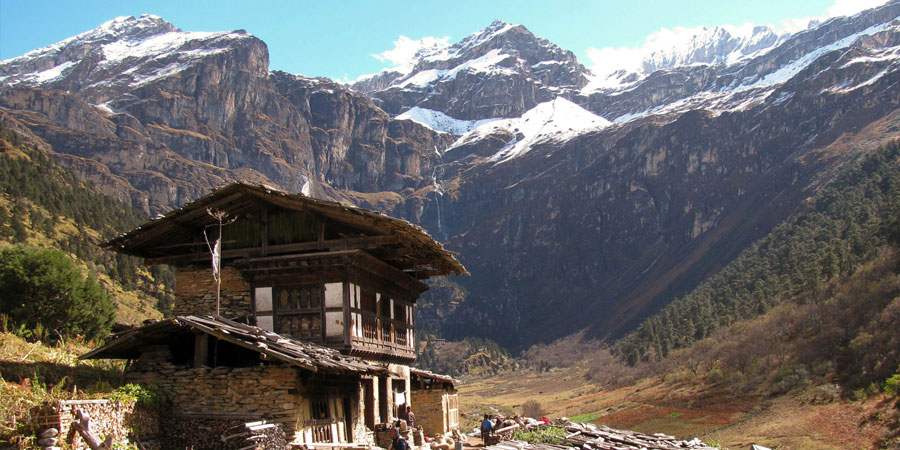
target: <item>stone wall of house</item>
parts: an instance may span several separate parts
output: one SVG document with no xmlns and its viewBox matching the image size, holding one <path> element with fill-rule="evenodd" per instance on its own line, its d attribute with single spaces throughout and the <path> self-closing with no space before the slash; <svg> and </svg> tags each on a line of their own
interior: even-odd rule
<svg viewBox="0 0 900 450">
<path fill-rule="evenodd" d="M 421 427 L 426 435 L 433 436 L 442 435 L 458 427 L 458 419 L 454 411 L 456 404 L 457 394 L 443 389 L 413 389 L 412 394 L 412 404 L 416 419 L 416 426 Z"/>
<path fill-rule="evenodd" d="M 78 421 L 76 413 L 80 409 L 89 415 L 91 431 L 102 439 L 112 434 L 114 442 L 124 443 L 131 433 L 141 436 L 157 434 L 159 426 L 158 415 L 153 411 L 148 411 L 135 406 L 134 402 L 124 404 L 103 399 L 96 400 L 61 400 L 45 403 L 34 412 L 36 433 L 39 434 L 51 428 L 58 431 L 56 447 L 65 442 L 71 450 L 83 450 L 89 448 L 72 424 Z"/>
<path fill-rule="evenodd" d="M 212 276 L 211 269 L 207 267 L 180 267 L 176 272 L 175 300 L 173 310 L 176 315 L 183 315 L 207 313 L 214 313 L 216 309 L 216 284 Z M 251 288 L 249 283 L 238 270 L 232 267 L 224 267 L 221 272 L 220 316 L 231 318 L 243 317 L 252 314 L 251 297 Z"/>
<path fill-rule="evenodd" d="M 282 365 L 265 365 L 235 368 L 231 367 L 199 368 L 180 366 L 166 362 L 141 363 L 126 372 L 127 381 L 155 387 L 170 395 L 172 405 L 171 412 L 175 416 L 206 417 L 225 417 L 229 415 L 239 415 L 243 420 L 264 419 L 281 424 L 286 435 L 291 437 L 297 429 L 300 412 L 308 410 L 308 403 L 300 394 L 300 379 L 296 369 Z"/>
</svg>

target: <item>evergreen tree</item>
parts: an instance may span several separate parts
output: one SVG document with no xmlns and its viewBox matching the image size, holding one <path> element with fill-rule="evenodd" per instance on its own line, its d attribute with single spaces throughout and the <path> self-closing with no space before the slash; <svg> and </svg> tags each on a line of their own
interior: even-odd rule
<svg viewBox="0 0 900 450">
<path fill-rule="evenodd" d="M 73 261 L 60 251 L 20 245 L 0 251 L 0 312 L 7 315 L 14 326 L 32 330 L 47 329 L 47 334 L 38 338 L 54 340 L 61 336 L 83 335 L 88 338 L 101 337 L 109 331 L 113 322 L 115 307 L 111 299 L 93 276 L 84 277 Z"/>
</svg>

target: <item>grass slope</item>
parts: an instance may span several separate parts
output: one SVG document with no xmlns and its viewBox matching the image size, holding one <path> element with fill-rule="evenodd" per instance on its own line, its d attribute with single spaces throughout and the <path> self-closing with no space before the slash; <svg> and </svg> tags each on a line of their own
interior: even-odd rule
<svg viewBox="0 0 900 450">
<path fill-rule="evenodd" d="M 116 254 L 99 248 L 100 243 L 147 220 L 145 214 L 104 195 L 94 188 L 82 182 L 72 173 L 56 164 L 45 154 L 26 144 L 13 132 L 0 128 L 0 247 L 22 244 L 60 249 L 76 259 L 83 270 L 96 276 L 118 304 L 116 320 L 133 323 L 149 318 L 162 318 L 161 309 L 166 309 L 171 299 L 174 277 L 170 269 L 158 267 L 146 268 L 137 258 Z"/>
<path fill-rule="evenodd" d="M 0 449 L 12 445 L 23 445 L 33 439 L 29 426 L 32 422 L 31 408 L 49 400 L 99 398 L 107 397 L 120 383 L 124 362 L 120 361 L 100 360 L 82 361 L 77 358 L 93 348 L 96 344 L 77 340 L 63 341 L 52 347 L 38 342 L 31 342 L 0 329 L 0 400 L 0 444 Z"/>
</svg>

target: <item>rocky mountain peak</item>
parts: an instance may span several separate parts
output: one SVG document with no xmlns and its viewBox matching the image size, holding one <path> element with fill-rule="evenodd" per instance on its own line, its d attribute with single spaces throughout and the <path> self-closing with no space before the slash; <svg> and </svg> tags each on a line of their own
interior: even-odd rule
<svg viewBox="0 0 900 450">
<path fill-rule="evenodd" d="M 413 60 L 403 67 L 384 71 L 361 79 L 351 86 L 354 90 L 370 95 L 385 111 L 396 116 L 416 108 L 417 113 L 433 116 L 437 112 L 451 120 L 475 121 L 496 118 L 516 117 L 540 103 L 552 100 L 567 91 L 574 91 L 586 85 L 588 71 L 579 63 L 573 53 L 533 34 L 523 26 L 496 20 L 487 27 L 469 35 L 453 45 L 423 49 L 418 52 Z"/>
<path fill-rule="evenodd" d="M 110 93 L 118 95 L 153 81 L 180 72 L 200 59 L 230 50 L 251 39 L 265 47 L 262 43 L 244 31 L 224 32 L 184 32 L 160 17 L 146 14 L 139 17 L 128 16 L 118 17 L 102 24 L 96 28 L 21 56 L 0 62 L 0 81 L 4 87 L 22 86 L 55 89 L 78 93 L 90 103 L 99 104 L 114 98 Z M 264 71 L 268 63 L 266 54 L 263 65 Z"/>
</svg>

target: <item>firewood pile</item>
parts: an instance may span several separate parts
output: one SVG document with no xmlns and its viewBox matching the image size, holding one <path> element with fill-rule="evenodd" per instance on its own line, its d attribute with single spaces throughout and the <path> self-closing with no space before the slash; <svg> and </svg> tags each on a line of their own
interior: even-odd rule
<svg viewBox="0 0 900 450">
<path fill-rule="evenodd" d="M 505 440 L 488 448 L 492 450 L 656 450 L 715 450 L 696 438 L 688 441 L 660 433 L 648 434 L 625 430 L 619 430 L 604 426 L 598 426 L 591 424 L 583 424 L 569 423 L 562 426 L 567 433 L 565 437 L 561 438 L 565 443 L 564 445 L 552 444 L 530 444 L 525 442 Z M 546 426 L 558 426 L 556 423 Z"/>
<path fill-rule="evenodd" d="M 517 429 L 532 431 L 550 426 L 551 425 L 547 422 L 527 417 L 522 417 L 517 415 L 508 417 L 498 414 L 491 417 L 495 427 L 492 430 L 489 444 L 494 444 L 499 442 L 512 440 Z M 480 432 L 477 427 L 474 434 L 480 436 Z"/>
<path fill-rule="evenodd" d="M 568 433 L 565 440 L 569 443 L 584 450 L 608 450 L 630 449 L 667 450 L 694 449 L 692 450 L 714 449 L 707 446 L 697 438 L 689 441 L 679 440 L 674 437 L 660 433 L 648 434 L 624 430 L 619 430 L 604 426 L 597 426 L 590 424 L 571 424 L 565 428 Z"/>
<path fill-rule="evenodd" d="M 279 425 L 260 421 L 246 423 L 229 428 L 222 436 L 223 448 L 239 450 L 283 450 L 287 447 L 287 443 L 285 433 Z"/>
</svg>

